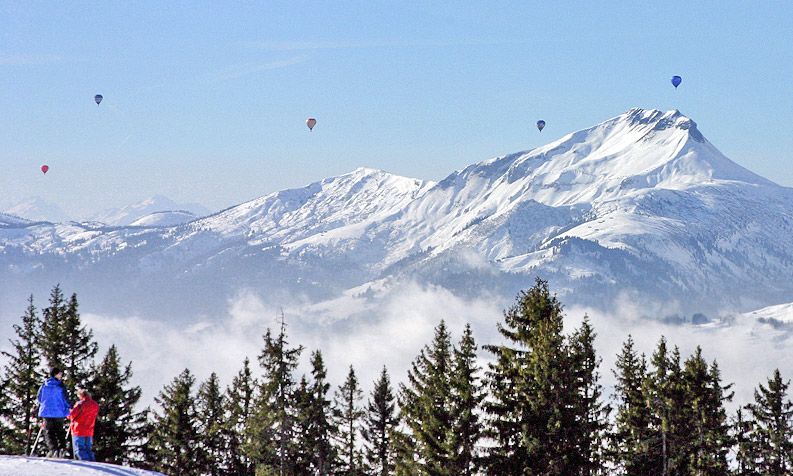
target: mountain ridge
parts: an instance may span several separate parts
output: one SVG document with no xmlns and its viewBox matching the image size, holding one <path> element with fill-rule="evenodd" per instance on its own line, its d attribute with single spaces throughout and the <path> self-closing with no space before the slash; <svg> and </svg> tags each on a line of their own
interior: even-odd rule
<svg viewBox="0 0 793 476">
<path fill-rule="evenodd" d="M 604 305 L 626 292 L 661 302 L 673 302 L 683 310 L 718 312 L 725 306 L 744 311 L 783 301 L 793 290 L 782 278 L 793 272 L 793 228 L 793 191 L 756 175 L 727 158 L 705 138 L 694 121 L 679 112 L 634 108 L 620 115 L 537 148 L 472 164 L 435 183 L 364 167 L 301 187 L 275 192 L 186 223 L 169 226 L 96 228 L 75 224 L 27 224 L 1 229 L 0 274 L 42 283 L 59 275 L 79 276 L 81 282 L 112 281 L 120 271 L 138 287 L 158 295 L 173 290 L 178 297 L 194 294 L 198 288 L 217 295 L 201 299 L 223 301 L 240 288 L 251 287 L 276 296 L 298 295 L 313 302 L 334 298 L 347 290 L 390 279 L 408 279 L 461 292 L 495 292 L 512 295 L 534 274 L 553 280 L 569 302 Z M 752 279 L 758 289 L 746 289 L 745 279 Z"/>
</svg>

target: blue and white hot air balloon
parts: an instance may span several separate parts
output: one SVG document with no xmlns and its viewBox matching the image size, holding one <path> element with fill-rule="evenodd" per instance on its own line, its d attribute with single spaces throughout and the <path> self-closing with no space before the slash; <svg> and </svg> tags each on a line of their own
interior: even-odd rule
<svg viewBox="0 0 793 476">
<path fill-rule="evenodd" d="M 682 80 L 681 76 L 676 75 L 672 77 L 671 82 L 675 88 L 676 88 L 681 84 Z"/>
<path fill-rule="evenodd" d="M 537 125 L 538 130 L 541 132 L 544 128 L 546 124 L 547 123 L 543 120 L 538 120 L 536 125 Z"/>
</svg>

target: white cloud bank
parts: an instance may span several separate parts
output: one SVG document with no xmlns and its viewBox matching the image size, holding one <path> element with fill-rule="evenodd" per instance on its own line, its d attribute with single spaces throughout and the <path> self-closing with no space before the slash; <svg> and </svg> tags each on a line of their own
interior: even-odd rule
<svg viewBox="0 0 793 476">
<path fill-rule="evenodd" d="M 308 358 L 312 350 L 322 349 L 333 385 L 342 383 L 350 364 L 354 366 L 367 392 L 383 365 L 387 366 L 394 382 L 402 381 L 410 364 L 422 346 L 430 342 L 434 328 L 443 317 L 457 341 L 466 322 L 472 323 L 478 345 L 500 341 L 495 327 L 504 308 L 512 304 L 487 296 L 466 299 L 441 288 L 421 286 L 413 283 L 397 286 L 376 296 L 352 295 L 330 302 L 312 306 L 300 305 L 284 306 L 290 344 L 305 346 L 299 372 L 308 372 Z M 215 321 L 199 321 L 187 327 L 129 317 L 113 317 L 84 314 L 85 323 L 93 329 L 97 339 L 103 346 L 116 343 L 125 361 L 132 360 L 135 383 L 143 386 L 145 403 L 150 403 L 159 390 L 186 366 L 202 380 L 215 370 L 226 385 L 240 368 L 247 355 L 258 370 L 256 359 L 262 346 L 262 336 L 267 327 L 278 329 L 279 306 L 265 301 L 254 292 L 245 291 L 230 302 L 227 315 Z M 623 304 L 611 316 L 581 308 L 566 309 L 568 331 L 579 325 L 585 313 L 589 314 L 598 335 L 596 344 L 603 359 L 601 370 L 604 384 L 609 390 L 613 383 L 612 368 L 615 356 L 628 334 L 632 334 L 638 349 L 649 356 L 663 334 L 671 344 L 680 346 L 684 359 L 700 344 L 706 359 L 718 361 L 725 382 L 735 382 L 736 402 L 745 403 L 752 398 L 753 389 L 779 367 L 787 378 L 793 377 L 793 362 L 789 350 L 793 337 L 793 330 L 776 328 L 747 319 L 728 324 L 696 326 L 668 324 L 634 317 L 642 307 Z M 480 349 L 480 357 L 486 361 L 488 354 Z"/>
</svg>

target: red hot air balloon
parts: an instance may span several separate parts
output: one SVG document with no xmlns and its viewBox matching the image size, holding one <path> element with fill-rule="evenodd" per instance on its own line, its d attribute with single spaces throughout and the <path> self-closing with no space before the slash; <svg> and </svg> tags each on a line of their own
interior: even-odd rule
<svg viewBox="0 0 793 476">
<path fill-rule="evenodd" d="M 316 124 L 316 119 L 312 117 L 311 117 L 307 119 L 306 122 L 307 127 L 311 130 L 313 130 L 313 128 Z"/>
<path fill-rule="evenodd" d="M 43 174 L 46 174 L 48 172 L 49 168 L 49 166 L 47 165 L 42 165 L 40 168 Z"/>
</svg>

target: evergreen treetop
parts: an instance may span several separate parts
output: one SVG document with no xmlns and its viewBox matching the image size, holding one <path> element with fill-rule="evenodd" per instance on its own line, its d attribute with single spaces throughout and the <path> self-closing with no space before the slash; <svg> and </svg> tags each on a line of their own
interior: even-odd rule
<svg viewBox="0 0 793 476">
<path fill-rule="evenodd" d="M 746 408 L 753 421 L 753 431 L 751 435 L 751 449 L 757 470 L 761 475 L 778 476 L 793 474 L 793 403 L 788 396 L 789 381 L 784 381 L 779 370 L 775 369 L 772 377 L 768 380 L 766 385 L 760 384 L 754 393 L 755 402 L 748 404 Z"/>
<path fill-rule="evenodd" d="M 244 448 L 251 446 L 246 439 L 249 434 L 249 426 L 253 416 L 255 392 L 257 382 L 252 373 L 249 360 L 246 356 L 243 363 L 243 367 L 233 379 L 231 385 L 227 388 L 224 402 L 226 407 L 225 412 L 227 416 L 224 426 L 226 445 L 227 475 L 254 476 L 255 466 L 251 458 L 245 453 Z"/>
<path fill-rule="evenodd" d="M 366 406 L 361 433 L 364 442 L 366 463 L 371 474 L 375 476 L 387 476 L 395 472 L 394 441 L 394 433 L 399 421 L 396 414 L 396 404 L 388 373 L 385 365 L 376 381 Z"/>
<path fill-rule="evenodd" d="M 358 476 L 364 474 L 364 469 L 360 452 L 358 436 L 360 421 L 364 414 L 360 404 L 363 394 L 359 382 L 352 365 L 351 365 L 344 384 L 338 387 L 334 397 L 334 419 L 336 430 L 337 448 L 338 456 L 340 461 L 338 471 L 342 474 L 349 476 Z"/>
<path fill-rule="evenodd" d="M 199 433 L 193 394 L 192 389 L 196 379 L 188 369 L 184 369 L 171 383 L 167 385 L 155 400 L 162 410 L 154 415 L 153 430 L 150 441 L 153 449 L 153 456 L 152 466 L 158 471 L 174 476 L 191 476 L 200 474 L 200 458 L 199 449 L 202 438 Z"/>
</svg>

